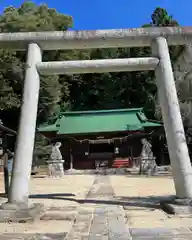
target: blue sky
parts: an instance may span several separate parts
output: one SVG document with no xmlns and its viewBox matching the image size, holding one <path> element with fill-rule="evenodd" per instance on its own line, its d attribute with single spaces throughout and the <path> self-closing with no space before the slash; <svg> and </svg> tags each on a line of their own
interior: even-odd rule
<svg viewBox="0 0 192 240">
<path fill-rule="evenodd" d="M 155 7 L 159 6 L 167 9 L 167 10 L 180 24 L 184 26 L 188 26 L 192 25 L 192 15 L 191 11 L 192 7 L 192 0 L 128 0 L 62 0 L 48 0 L 44 1 L 32 1 L 38 3 L 47 3 L 49 7 L 56 8 L 59 12 L 67 14 L 73 16 L 74 22 L 74 29 L 78 30 L 81 29 L 91 30 L 92 29 L 103 29 L 120 28 L 139 27 L 143 24 L 149 22 L 151 14 L 155 8 Z M 10 5 L 18 6 L 24 1 L 14 0 L 0 0 L 0 12 L 2 12 L 4 8 Z"/>
</svg>

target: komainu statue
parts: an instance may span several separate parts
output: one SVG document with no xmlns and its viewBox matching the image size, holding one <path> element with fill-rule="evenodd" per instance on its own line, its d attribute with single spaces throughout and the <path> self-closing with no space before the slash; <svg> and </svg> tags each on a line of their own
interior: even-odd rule
<svg viewBox="0 0 192 240">
<path fill-rule="evenodd" d="M 156 170 L 156 163 L 154 155 L 153 157 L 152 146 L 148 140 L 144 138 L 141 139 L 142 146 L 142 150 L 140 156 L 141 160 L 140 167 L 140 173 L 148 173 L 148 175 L 154 174 Z"/>
<path fill-rule="evenodd" d="M 49 167 L 48 166 L 49 172 L 49 176 L 63 176 L 64 174 L 64 169 L 63 164 L 64 166 L 64 160 L 62 159 L 62 155 L 60 151 L 61 143 L 59 142 L 57 142 L 53 145 L 52 150 L 50 157 L 50 159 L 48 162 L 47 160 Z"/>
</svg>

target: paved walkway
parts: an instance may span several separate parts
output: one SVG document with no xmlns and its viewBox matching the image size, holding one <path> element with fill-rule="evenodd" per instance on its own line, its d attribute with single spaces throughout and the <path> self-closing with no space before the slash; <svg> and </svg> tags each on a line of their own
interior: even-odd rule
<svg viewBox="0 0 192 240">
<path fill-rule="evenodd" d="M 164 178 L 156 178 L 117 176 L 98 175 L 94 176 L 78 176 L 78 182 L 75 176 L 66 176 L 64 180 L 60 179 L 43 179 L 44 186 L 41 186 L 42 183 L 33 190 L 40 194 L 33 195 L 35 202 L 41 194 L 42 201 L 48 206 L 49 204 L 48 212 L 52 212 L 52 216 L 59 213 L 60 219 L 48 221 L 45 221 L 46 215 L 41 221 L 29 226 L 30 231 L 25 231 L 17 225 L 12 224 L 6 227 L 7 231 L 2 232 L 4 225 L 0 224 L 1 240 L 27 239 L 42 240 L 117 240 L 167 240 L 171 239 L 192 240 L 192 219 L 186 218 L 180 218 L 167 215 L 158 208 L 158 204 L 159 198 L 158 194 L 162 196 L 172 192 L 173 188 L 172 180 Z M 63 181 L 69 186 L 63 186 L 64 197 L 62 196 L 60 187 L 56 186 L 54 191 L 52 191 L 53 198 L 48 201 L 46 198 L 51 197 L 42 193 L 42 187 L 45 188 L 46 183 L 48 187 L 51 182 L 59 183 Z M 37 223 L 43 229 L 36 235 Z M 73 194 L 65 195 L 71 187 Z M 72 217 L 66 221 L 66 212 L 69 211 L 68 218 Z M 155 189 L 154 183 L 159 184 Z M 82 186 L 82 190 L 77 189 Z M 11 229 L 13 233 L 8 233 Z M 55 205 L 55 200 L 58 203 Z M 48 213 L 47 218 L 50 218 Z M 12 230 L 15 226 L 15 231 Z M 64 203 L 68 205 L 63 206 Z M 20 235 L 18 232 L 19 227 Z M 21 234 L 23 232 L 27 233 Z"/>
<path fill-rule="evenodd" d="M 94 182 L 92 187 L 88 193 L 86 198 L 84 202 L 84 206 L 80 210 L 77 219 L 73 227 L 71 232 L 69 234 L 66 239 L 69 240 L 75 239 L 106 240 L 110 239 L 113 240 L 119 239 L 124 240 L 132 239 L 130 237 L 129 229 L 126 226 L 124 220 L 124 212 L 122 207 L 118 205 L 108 205 L 106 201 L 112 200 L 114 195 L 113 190 L 108 177 L 106 176 L 101 176 L 97 175 Z M 89 204 L 96 204 L 92 211 L 88 214 L 87 208 Z M 86 220 L 84 219 L 86 215 Z"/>
<path fill-rule="evenodd" d="M 98 240 L 139 240 L 137 239 L 146 240 L 152 240 L 187 239 L 189 240 L 192 239 L 192 233 L 191 229 L 186 227 L 176 228 L 153 228 L 153 221 L 151 221 L 151 228 L 132 228 L 126 224 L 126 212 L 123 207 L 124 202 L 118 202 L 116 199 L 108 176 L 96 176 L 95 180 L 92 187 L 89 192 L 84 202 L 83 210 L 81 209 L 79 213 L 77 222 L 74 225 L 71 232 L 69 234 L 66 239 L 69 240 L 75 239 Z M 94 211 L 89 214 L 86 214 L 85 211 L 87 204 L 95 204 Z M 85 223 L 83 216 L 85 213 L 87 217 L 86 220 L 86 228 Z"/>
</svg>

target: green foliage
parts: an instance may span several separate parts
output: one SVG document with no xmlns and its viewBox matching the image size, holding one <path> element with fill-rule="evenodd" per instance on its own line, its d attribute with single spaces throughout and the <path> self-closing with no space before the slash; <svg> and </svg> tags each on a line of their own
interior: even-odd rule
<svg viewBox="0 0 192 240">
<path fill-rule="evenodd" d="M 5 8 L 4 12 L 0 17 L 0 26 L 1 32 L 15 32 L 38 31 L 43 31 L 66 30 L 72 26 L 72 18 L 66 15 L 60 14 L 54 9 L 50 9 L 47 5 L 43 4 L 38 6 L 34 3 L 30 2 L 26 2 L 18 8 L 12 7 Z M 18 108 L 18 114 L 19 112 L 24 75 L 24 69 L 26 56 L 23 53 L 6 50 L 8 51 L 0 51 L 1 70 L 0 73 L 0 97 L 0 108 L 5 111 L 10 108 Z M 39 121 L 43 121 L 49 116 L 53 114 L 54 112 L 59 111 L 61 99 L 61 85 L 58 77 L 41 77 L 41 85 L 39 105 L 38 118 Z M 48 59 L 57 60 L 58 52 L 52 52 L 46 53 L 45 51 L 43 58 Z M 63 94 L 65 94 L 65 89 L 63 89 Z"/>
<path fill-rule="evenodd" d="M 150 117 L 154 118 L 154 101 L 156 93 L 156 89 L 154 81 L 154 76 L 152 72 L 124 72 L 122 73 L 86 74 L 82 75 L 50 77 L 41 77 L 41 84 L 38 117 L 38 123 L 45 121 L 48 117 L 58 113 L 59 111 L 72 110 L 101 109 L 114 108 L 137 107 L 143 106 Z M 57 13 L 55 9 L 50 9 L 47 5 L 43 4 L 39 6 L 31 2 L 26 2 L 18 8 L 12 7 L 8 7 L 4 12 L 0 18 L 0 27 L 2 32 L 31 31 L 39 31 L 66 30 L 72 26 L 72 17 Z M 20 107 L 22 89 L 24 74 L 25 54 L 8 50 L 0 53 L 3 69 L 0 74 L 0 82 L 1 90 L 0 106 L 2 110 L 16 108 Z M 151 55 L 150 48 L 117 49 L 98 49 L 83 51 L 71 50 L 73 51 L 51 51 L 43 53 L 43 60 L 47 61 L 83 59 L 99 59 L 114 58 L 137 57 L 143 57 Z M 169 15 L 165 9 L 160 8 L 156 8 L 151 17 L 151 23 L 143 25 L 144 27 L 155 26 L 170 26 L 179 24 Z M 179 54 L 172 48 L 172 52 L 171 56 Z"/>
<path fill-rule="evenodd" d="M 157 7 L 154 11 L 152 15 L 151 16 L 151 25 L 154 26 L 160 27 L 167 26 L 175 26 L 179 25 L 177 21 L 173 19 L 174 18 L 170 15 L 168 13 L 164 8 Z"/>
<path fill-rule="evenodd" d="M 17 57 L 15 52 L 11 52 L 7 50 L 3 50 L 1 51 L 0 52 L 0 63 L 1 67 L 0 74 L 0 110 L 3 110 L 12 108 L 16 107 L 16 108 L 20 106 L 21 90 L 21 84 L 23 81 L 23 75 L 21 71 L 20 71 L 22 63 L 20 61 Z"/>
<path fill-rule="evenodd" d="M 146 113 L 149 118 L 155 118 L 155 113 L 158 108 L 156 102 L 156 88 L 153 72 L 118 72 L 116 73 L 90 74 L 62 76 L 41 77 L 41 83 L 38 116 L 38 124 L 44 122 L 50 117 L 56 115 L 61 111 L 70 110 L 87 110 L 121 108 L 144 107 Z M 66 31 L 73 25 L 72 17 L 60 13 L 44 4 L 38 5 L 32 2 L 25 2 L 19 8 L 11 7 L 6 8 L 0 18 L 0 32 L 7 32 L 45 31 L 57 31 L 61 30 Z M 0 116 L 5 124 L 8 122 L 12 128 L 17 128 L 15 119 L 19 116 L 24 76 L 26 54 L 9 50 L 0 50 L 0 108 L 2 112 Z M 151 52 L 149 48 L 134 48 L 130 49 L 126 48 L 116 48 L 114 49 L 98 49 L 79 51 L 81 50 L 61 51 L 45 51 L 43 54 L 43 61 L 54 61 L 84 59 L 99 59 L 118 58 L 141 57 L 151 56 Z M 166 10 L 158 7 L 154 11 L 151 17 L 151 22 L 142 26 L 145 27 L 175 26 L 179 24 L 168 14 Z M 46 148 L 46 141 L 38 136 L 36 139 L 36 144 L 34 153 L 41 158 L 50 151 Z M 172 61 L 176 58 L 182 49 L 179 47 L 174 47 L 170 49 L 171 55 Z M 14 116 L 14 123 L 10 123 L 10 116 Z"/>
<path fill-rule="evenodd" d="M 47 139 L 42 135 L 37 133 L 36 136 L 35 145 L 33 155 L 33 165 L 43 165 L 47 163 L 45 162 L 49 159 L 50 153 L 51 155 L 52 146 L 49 140 Z"/>
<path fill-rule="evenodd" d="M 48 8 L 44 3 L 39 6 L 32 2 L 24 2 L 19 8 L 11 7 L 6 8 L 0 18 L 0 32 L 16 32 L 39 31 L 55 31 L 66 30 L 70 27 L 72 27 L 72 17 L 63 14 L 59 14 L 55 9 Z M 4 111 L 1 112 L 1 117 L 4 123 L 17 130 L 17 125 L 20 109 L 24 77 L 26 53 L 17 52 L 9 50 L 0 50 L 0 62 L 1 66 L 0 71 L 0 109 Z M 38 114 L 38 123 L 46 120 L 50 116 L 60 111 L 60 105 L 65 105 L 62 103 L 62 95 L 69 95 L 68 85 L 65 81 L 65 77 L 61 78 L 57 77 L 41 77 L 41 83 Z M 46 148 L 43 141 L 38 138 L 35 147 L 35 156 L 42 158 L 42 153 L 46 154 L 48 150 Z M 56 52 L 45 52 L 42 59 L 57 60 L 61 57 L 61 53 Z M 13 117 L 14 115 L 14 123 L 10 122 L 10 117 Z M 69 53 L 65 55 L 71 55 Z"/>
<path fill-rule="evenodd" d="M 161 113 L 155 115 L 158 111 L 156 92 L 156 85 L 154 81 L 154 72 L 128 72 L 96 74 L 85 74 L 81 76 L 76 76 L 74 81 L 70 88 L 70 101 L 73 110 L 106 109 L 115 108 L 144 107 L 145 112 L 149 118 L 153 119 L 157 117 L 161 119 Z M 134 48 L 130 49 L 93 49 L 90 54 L 90 59 L 124 58 L 135 57 L 143 57 L 150 56 L 151 52 L 150 48 Z M 167 12 L 165 9 L 157 7 L 154 11 L 151 17 L 151 22 L 142 26 L 144 27 L 176 26 L 179 24 Z M 180 53 L 182 49 L 180 46 L 175 46 L 170 48 L 171 59 L 174 61 Z"/>
</svg>

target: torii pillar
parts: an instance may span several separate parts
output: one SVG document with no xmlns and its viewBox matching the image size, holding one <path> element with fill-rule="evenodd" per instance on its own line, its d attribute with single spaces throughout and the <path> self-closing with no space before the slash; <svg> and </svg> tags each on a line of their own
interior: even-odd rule
<svg viewBox="0 0 192 240">
<path fill-rule="evenodd" d="M 36 64 L 42 62 L 42 57 L 41 50 L 36 43 L 30 43 L 28 46 L 27 60 L 26 64 L 24 86 L 23 96 L 21 106 L 21 112 L 18 133 L 15 151 L 15 154 L 11 183 L 8 196 L 8 202 L 2 205 L 1 204 L 1 209 L 6 210 L 10 212 L 10 210 L 21 210 L 21 215 L 20 217 L 22 220 L 26 218 L 29 219 L 33 219 L 35 215 L 40 213 L 43 208 L 43 204 L 36 204 L 30 205 L 28 201 L 29 193 L 29 182 L 31 174 L 32 161 L 36 128 L 36 122 L 38 105 L 40 85 L 40 79 L 39 74 L 37 70 Z M 18 221 L 18 217 L 16 217 L 16 221 Z M 0 219 L 1 222 L 1 216 Z"/>
<path fill-rule="evenodd" d="M 176 87 L 172 68 L 167 40 L 163 37 L 158 37 L 152 44 L 152 51 L 154 56 L 159 58 L 159 63 L 155 71 L 156 77 L 156 82 L 158 91 L 158 95 L 161 107 L 163 120 L 165 129 L 168 146 L 169 153 L 171 161 L 173 175 L 176 192 L 176 196 L 181 199 L 192 199 L 192 170 L 186 139 L 182 120 L 181 116 L 179 103 L 177 95 Z"/>
</svg>

